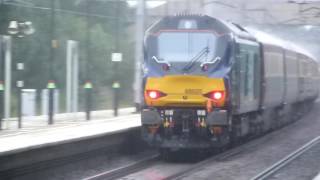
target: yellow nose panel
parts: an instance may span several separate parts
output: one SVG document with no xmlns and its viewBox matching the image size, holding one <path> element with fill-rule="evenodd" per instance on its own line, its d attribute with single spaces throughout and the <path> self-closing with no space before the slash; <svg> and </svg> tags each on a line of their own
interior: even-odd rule
<svg viewBox="0 0 320 180">
<path fill-rule="evenodd" d="M 147 80 L 145 90 L 145 101 L 148 106 L 157 106 L 180 107 L 205 107 L 207 102 L 208 98 L 204 97 L 203 95 L 213 91 L 225 91 L 224 82 L 222 78 L 209 78 L 205 76 L 180 75 L 169 75 L 171 76 L 157 77 L 149 77 Z M 146 94 L 146 90 L 156 90 L 166 94 L 166 96 L 161 97 L 157 99 L 152 99 Z M 224 101 L 218 105 L 224 106 Z"/>
</svg>

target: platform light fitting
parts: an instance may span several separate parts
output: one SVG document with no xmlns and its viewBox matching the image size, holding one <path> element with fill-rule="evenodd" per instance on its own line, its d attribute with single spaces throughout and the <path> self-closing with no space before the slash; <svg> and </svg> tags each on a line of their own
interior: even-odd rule
<svg viewBox="0 0 320 180">
<path fill-rule="evenodd" d="M 18 33 L 19 32 L 18 23 L 17 21 L 10 21 L 8 29 L 8 33 L 12 35 L 14 35 Z"/>
<path fill-rule="evenodd" d="M 35 31 L 35 30 L 32 23 L 33 22 L 27 21 L 23 24 L 25 25 L 24 34 L 29 35 L 33 34 Z"/>
<path fill-rule="evenodd" d="M 34 26 L 33 28 L 32 22 L 28 21 L 24 22 L 12 21 L 10 21 L 8 29 L 8 33 L 11 35 L 17 35 L 19 37 L 24 37 L 26 35 L 30 35 L 34 33 L 35 31 Z"/>
</svg>

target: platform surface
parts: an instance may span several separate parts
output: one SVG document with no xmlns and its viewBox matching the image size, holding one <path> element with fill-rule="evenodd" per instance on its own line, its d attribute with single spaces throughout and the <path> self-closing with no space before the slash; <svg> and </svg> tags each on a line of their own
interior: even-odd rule
<svg viewBox="0 0 320 180">
<path fill-rule="evenodd" d="M 96 137 L 126 129 L 140 126 L 140 114 L 134 114 L 133 108 L 125 108 L 119 110 L 119 117 L 114 117 L 111 110 L 93 112 L 93 120 L 87 121 L 82 117 L 78 118 L 73 114 L 63 114 L 55 116 L 55 124 L 51 125 L 47 125 L 46 117 L 29 117 L 24 119 L 23 128 L 21 129 L 4 129 L 0 131 L 0 156 L 11 154 L 46 146 L 59 144 L 90 138 Z M 9 123 L 16 123 L 14 119 Z"/>
</svg>

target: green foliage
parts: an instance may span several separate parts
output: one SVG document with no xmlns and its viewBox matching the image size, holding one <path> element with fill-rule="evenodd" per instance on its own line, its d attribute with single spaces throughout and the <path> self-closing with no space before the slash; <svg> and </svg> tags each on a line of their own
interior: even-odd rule
<svg viewBox="0 0 320 180">
<path fill-rule="evenodd" d="M 134 69 L 134 62 L 133 47 L 127 39 L 133 39 L 128 32 L 129 18 L 132 10 L 129 10 L 124 2 L 107 2 L 107 0 L 89 0 L 89 6 L 90 14 L 100 15 L 99 17 L 93 16 L 89 16 L 90 25 L 89 30 L 90 35 L 89 46 L 87 43 L 87 26 L 88 20 L 85 15 L 87 8 L 87 1 L 83 0 L 55 0 L 56 9 L 55 14 L 55 29 L 52 31 L 50 4 L 51 0 L 25 0 L 24 2 L 32 3 L 34 7 L 46 7 L 41 9 L 34 8 L 0 4 L 0 34 L 7 34 L 7 29 L 8 25 L 11 20 L 24 21 L 31 21 L 36 29 L 35 34 L 21 38 L 13 38 L 13 45 L 12 49 L 14 62 L 25 62 L 26 70 L 22 73 L 25 80 L 25 88 L 42 89 L 46 87 L 46 84 L 49 79 L 51 36 L 54 32 L 54 39 L 58 40 L 59 44 L 58 48 L 54 50 L 54 73 L 59 89 L 64 93 L 66 74 L 66 40 L 75 40 L 79 42 L 80 48 L 79 61 L 80 59 L 80 86 L 86 80 L 85 66 L 89 65 L 89 74 L 94 84 L 95 100 L 95 109 L 102 109 L 112 103 L 106 100 L 112 99 L 112 93 L 103 93 L 106 92 L 112 92 L 111 87 L 112 83 L 115 79 L 120 81 L 122 86 L 121 91 L 123 95 L 121 104 L 126 104 L 130 103 Z M 119 64 L 119 68 L 117 74 L 115 74 L 114 65 L 111 61 L 111 53 L 115 51 L 115 46 L 117 39 L 116 34 L 118 34 L 119 47 L 119 51 L 124 53 L 124 61 Z M 87 52 L 89 51 L 91 55 L 88 60 Z M 18 78 L 15 72 L 14 79 Z M 84 90 L 81 87 L 80 91 Z M 117 23 L 119 28 L 116 27 Z"/>
</svg>

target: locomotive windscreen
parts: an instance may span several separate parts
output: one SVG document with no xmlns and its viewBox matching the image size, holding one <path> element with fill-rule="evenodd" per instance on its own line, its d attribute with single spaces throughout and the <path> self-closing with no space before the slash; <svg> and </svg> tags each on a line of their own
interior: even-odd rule
<svg viewBox="0 0 320 180">
<path fill-rule="evenodd" d="M 160 34 L 158 38 L 158 57 L 172 63 L 179 62 L 190 62 L 193 58 L 198 58 L 198 61 L 208 61 L 209 59 L 213 59 L 215 54 L 216 38 L 213 33 L 208 33 L 186 32 L 168 32 Z"/>
<path fill-rule="evenodd" d="M 212 75 L 216 69 L 223 69 L 221 66 L 227 65 L 229 61 L 231 48 L 228 43 L 230 37 L 226 35 L 220 36 L 211 31 L 207 30 L 205 31 L 167 31 L 161 32 L 155 35 L 151 35 L 147 40 L 145 51 L 146 52 L 145 56 L 148 66 L 153 69 L 153 72 L 157 72 L 160 74 L 192 74 L 207 75 L 209 71 Z M 164 71 L 161 67 L 164 65 L 170 66 L 170 70 Z"/>
</svg>

